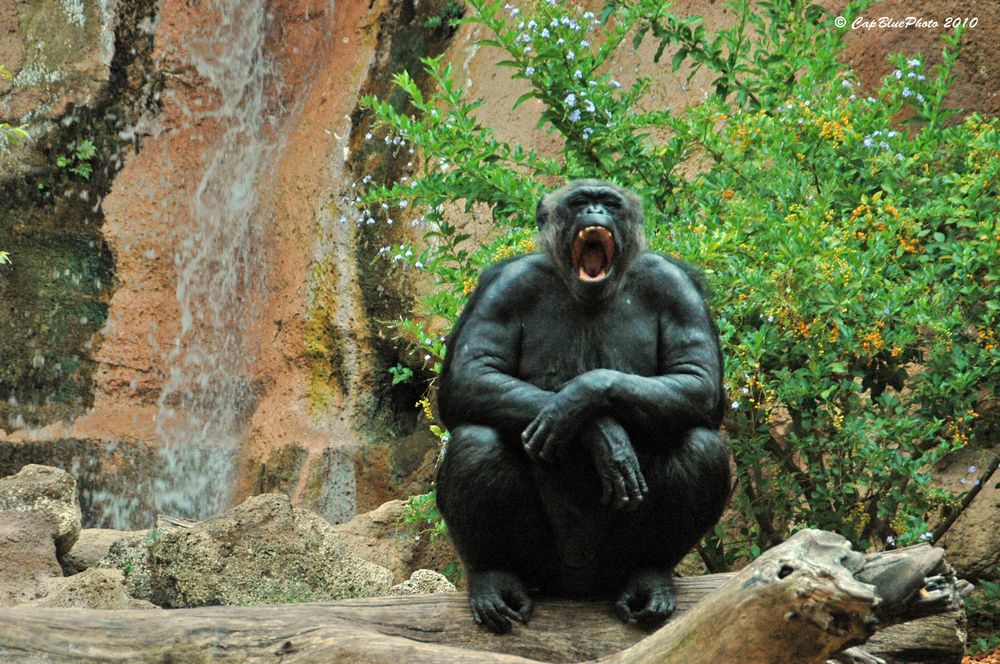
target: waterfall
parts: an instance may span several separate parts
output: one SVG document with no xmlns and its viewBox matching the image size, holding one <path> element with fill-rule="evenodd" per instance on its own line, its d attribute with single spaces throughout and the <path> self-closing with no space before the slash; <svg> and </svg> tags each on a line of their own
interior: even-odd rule
<svg viewBox="0 0 1000 664">
<path fill-rule="evenodd" d="M 262 217 L 258 212 L 257 184 L 269 164 L 275 148 L 269 126 L 269 102 L 278 85 L 276 64 L 264 48 L 269 19 L 264 0 L 213 0 L 208 13 L 217 13 L 217 20 L 202 27 L 189 43 L 189 59 L 212 99 L 204 108 L 191 108 L 192 124 L 208 128 L 204 169 L 190 204 L 191 224 L 179 230 L 175 252 L 176 295 L 180 311 L 180 330 L 167 357 L 168 373 L 157 404 L 156 429 L 161 442 L 158 477 L 153 482 L 157 512 L 203 520 L 226 508 L 234 477 L 237 449 L 254 406 L 252 382 L 253 333 L 262 312 L 261 296 L 265 287 Z"/>
</svg>

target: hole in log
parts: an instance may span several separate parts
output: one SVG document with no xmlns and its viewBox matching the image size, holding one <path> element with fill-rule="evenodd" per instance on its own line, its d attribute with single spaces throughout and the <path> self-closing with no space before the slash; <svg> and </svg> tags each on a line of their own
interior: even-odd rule
<svg viewBox="0 0 1000 664">
<path fill-rule="evenodd" d="M 848 632 L 850 625 L 850 616 L 845 613 L 834 613 L 832 616 L 831 630 L 836 634 L 845 634 Z"/>
<path fill-rule="evenodd" d="M 794 568 L 791 566 L 786 564 L 781 567 L 777 575 L 780 580 L 790 575 L 794 572 Z"/>
</svg>

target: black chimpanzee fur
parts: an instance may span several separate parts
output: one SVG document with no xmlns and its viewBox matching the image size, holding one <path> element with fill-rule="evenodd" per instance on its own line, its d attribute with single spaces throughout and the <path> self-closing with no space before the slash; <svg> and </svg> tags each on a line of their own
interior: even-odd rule
<svg viewBox="0 0 1000 664">
<path fill-rule="evenodd" d="M 440 415 L 452 434 L 437 479 L 437 501 L 466 569 L 474 619 L 497 633 L 509 631 L 512 620 L 527 622 L 533 609 L 528 589 L 569 596 L 616 596 L 615 614 L 647 624 L 660 624 L 676 608 L 671 580 L 674 566 L 719 519 L 730 492 L 728 451 L 718 432 L 725 406 L 719 338 L 698 286 L 678 264 L 645 250 L 640 200 L 632 193 L 608 183 L 582 179 L 542 198 L 537 214 L 543 251 L 487 268 L 450 336 L 438 398 Z"/>
</svg>

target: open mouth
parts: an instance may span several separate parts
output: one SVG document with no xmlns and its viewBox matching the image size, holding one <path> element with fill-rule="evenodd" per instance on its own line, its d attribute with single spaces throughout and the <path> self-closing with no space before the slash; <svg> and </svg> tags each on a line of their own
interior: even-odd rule
<svg viewBox="0 0 1000 664">
<path fill-rule="evenodd" d="M 614 252 L 614 241 L 611 231 L 601 226 L 590 226 L 581 230 L 573 240 L 572 249 L 572 261 L 573 267 L 581 281 L 590 282 L 600 281 L 607 277 L 611 269 Z"/>
</svg>

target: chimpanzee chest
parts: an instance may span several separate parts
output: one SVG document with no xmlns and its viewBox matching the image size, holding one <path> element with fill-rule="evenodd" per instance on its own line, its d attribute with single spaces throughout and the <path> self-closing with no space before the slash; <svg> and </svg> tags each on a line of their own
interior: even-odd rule
<svg viewBox="0 0 1000 664">
<path fill-rule="evenodd" d="M 534 312 L 524 323 L 519 347 L 517 373 L 518 377 L 543 389 L 554 390 L 573 378 L 589 370 L 604 368 L 645 376 L 654 375 L 658 372 L 658 314 L 643 306 L 634 295 L 622 294 L 612 302 L 598 309 L 584 309 L 569 299 L 543 298 L 539 304 L 545 315 Z"/>
</svg>

